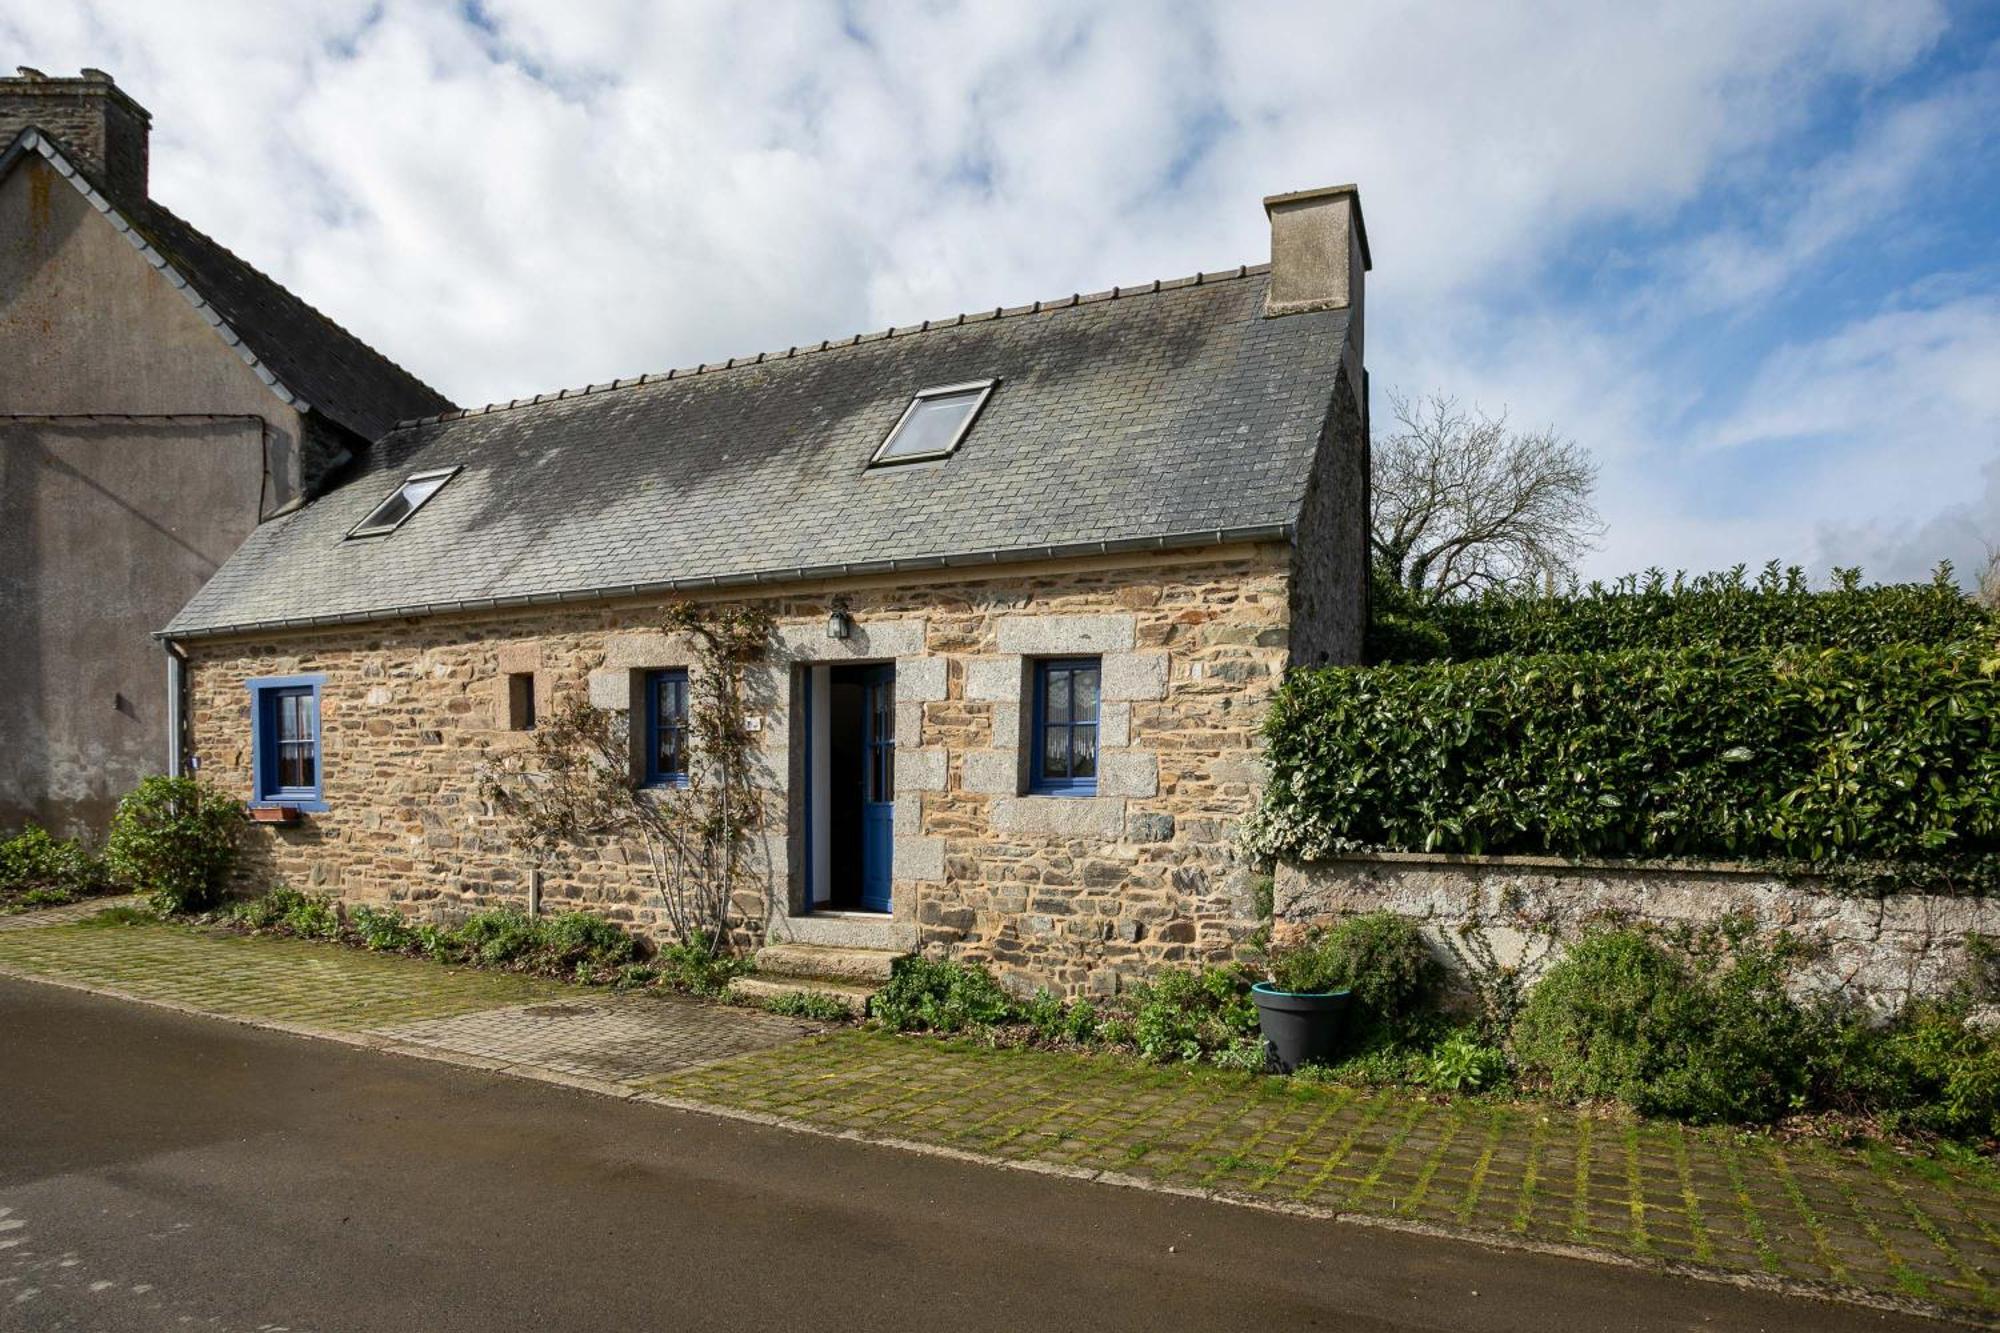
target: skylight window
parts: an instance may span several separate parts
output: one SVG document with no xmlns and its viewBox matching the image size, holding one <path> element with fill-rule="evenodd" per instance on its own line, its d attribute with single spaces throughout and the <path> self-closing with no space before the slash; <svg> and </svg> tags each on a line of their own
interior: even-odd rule
<svg viewBox="0 0 2000 1333">
<path fill-rule="evenodd" d="M 926 389 L 918 393 L 871 460 L 871 466 L 896 464 L 948 457 L 959 445 L 998 381 L 990 380 Z"/>
<path fill-rule="evenodd" d="M 396 530 L 441 489 L 461 469 L 454 467 L 412 474 L 347 534 L 349 538 L 384 535 Z"/>
</svg>

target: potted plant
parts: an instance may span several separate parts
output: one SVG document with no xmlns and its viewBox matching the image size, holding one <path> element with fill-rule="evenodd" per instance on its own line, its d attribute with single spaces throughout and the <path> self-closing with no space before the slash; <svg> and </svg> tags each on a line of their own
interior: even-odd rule
<svg viewBox="0 0 2000 1333">
<path fill-rule="evenodd" d="M 1331 1059 L 1345 1030 L 1351 992 L 1345 984 L 1344 962 L 1331 950 L 1309 943 L 1274 953 L 1270 960 L 1270 979 L 1253 985 L 1252 993 L 1267 1051 L 1281 1072 L 1292 1073 L 1302 1066 Z"/>
</svg>

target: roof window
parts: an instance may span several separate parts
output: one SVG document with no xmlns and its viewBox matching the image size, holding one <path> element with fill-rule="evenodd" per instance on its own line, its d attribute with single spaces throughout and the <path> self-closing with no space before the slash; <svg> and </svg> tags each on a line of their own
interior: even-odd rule
<svg viewBox="0 0 2000 1333">
<path fill-rule="evenodd" d="M 997 383 L 996 379 L 925 389 L 916 395 L 871 460 L 871 466 L 897 464 L 948 457 L 957 448 Z"/>
<path fill-rule="evenodd" d="M 397 529 L 440 490 L 461 468 L 452 467 L 412 474 L 346 535 L 350 538 L 385 535 Z"/>
</svg>

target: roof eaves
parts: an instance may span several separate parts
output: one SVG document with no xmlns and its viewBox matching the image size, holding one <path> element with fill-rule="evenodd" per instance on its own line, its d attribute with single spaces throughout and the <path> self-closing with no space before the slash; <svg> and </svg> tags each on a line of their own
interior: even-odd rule
<svg viewBox="0 0 2000 1333">
<path fill-rule="evenodd" d="M 273 373 L 186 276 L 182 274 L 60 150 L 46 135 L 32 128 L 23 132 L 0 158 L 0 175 L 4 175 L 21 155 L 36 151 L 96 209 L 190 304 L 203 319 L 281 401 L 303 413 L 313 410 L 309 401 L 288 387 Z"/>
<path fill-rule="evenodd" d="M 1287 522 L 1138 537 L 972 551 L 813 566 L 797 566 L 624 585 L 603 585 L 503 597 L 450 599 L 365 610 L 176 629 L 172 625 L 153 633 L 156 639 L 178 642 L 416 618 L 434 615 L 579 603 L 594 603 L 826 579 L 1121 554 L 1149 550 L 1178 550 L 1252 542 L 1291 541 L 1296 525 Z"/>
<path fill-rule="evenodd" d="M 1270 271 L 1268 262 L 1170 279 L 1161 279 L 1089 293 L 1079 293 L 1012 307 L 1001 306 L 926 320 L 916 325 L 897 326 L 788 348 L 783 352 L 771 351 L 624 378 L 602 383 L 402 420 L 391 429 L 397 431 L 578 397 L 758 365 L 771 360 L 789 359 L 891 339 L 914 336 L 986 321 L 1038 315 L 1079 306 L 1258 276 Z"/>
</svg>

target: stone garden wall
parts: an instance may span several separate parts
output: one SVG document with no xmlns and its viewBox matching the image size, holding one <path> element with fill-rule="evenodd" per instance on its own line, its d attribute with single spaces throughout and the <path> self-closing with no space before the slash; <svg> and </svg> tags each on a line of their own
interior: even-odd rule
<svg viewBox="0 0 2000 1333">
<path fill-rule="evenodd" d="M 1566 934 L 1595 921 L 1626 921 L 1666 926 L 1709 924 L 1730 915 L 1748 916 L 1761 930 L 1789 930 L 1814 947 L 1814 955 L 1796 977 L 1800 992 L 1845 997 L 1884 1012 L 1898 1008 L 1910 998 L 1944 995 L 1970 976 L 1977 965 L 1967 943 L 1973 937 L 2000 938 L 2000 901 L 1910 893 L 1871 898 L 1838 891 L 1824 880 L 1729 866 L 1688 866 L 1630 863 L 1574 863 L 1542 857 L 1480 857 L 1379 854 L 1279 867 L 1273 900 L 1278 939 L 1286 939 L 1342 914 L 1383 909 L 1418 918 L 1444 960 L 1456 964 L 1443 942 L 1471 926 L 1488 934 L 1502 963 L 1525 962 L 1533 972 L 1560 955 L 1537 945 L 1539 930 L 1551 926 Z"/>
<path fill-rule="evenodd" d="M 1160 964 L 1221 957 L 1256 923 L 1250 874 L 1233 851 L 1235 824 L 1251 809 L 1262 780 L 1258 726 L 1289 656 L 1288 546 L 1246 546 L 1194 555 L 1051 563 L 988 575 L 936 574 L 923 581 L 856 580 L 772 590 L 760 599 L 778 621 L 774 658 L 752 680 L 767 808 L 767 903 L 743 905 L 746 939 L 796 912 L 802 892 L 801 803 L 793 726 L 801 666 L 824 661 L 895 661 L 899 672 L 894 937 L 901 944 L 988 963 L 1014 988 L 1109 993 Z M 202 774 L 232 794 L 250 795 L 250 678 L 322 672 L 325 809 L 292 826 L 251 828 L 244 888 L 279 882 L 437 914 L 526 899 L 528 864 L 510 845 L 508 820 L 484 795 L 490 774 L 522 765 L 532 737 L 508 728 L 507 673 L 532 672 L 541 713 L 567 692 L 629 716 L 641 671 L 691 664 L 688 646 L 659 631 L 660 605 L 629 604 L 485 613 L 190 643 L 191 722 Z M 1082 798 L 1025 795 L 1025 684 L 1035 657 L 1085 654 L 1103 658 L 1100 793 Z M 646 932 L 661 931 L 661 914 L 634 848 L 606 845 L 548 867 L 541 892 L 547 909 L 589 908 Z M 848 641 L 828 639 L 825 618 L 839 596 L 856 626 Z"/>
</svg>

